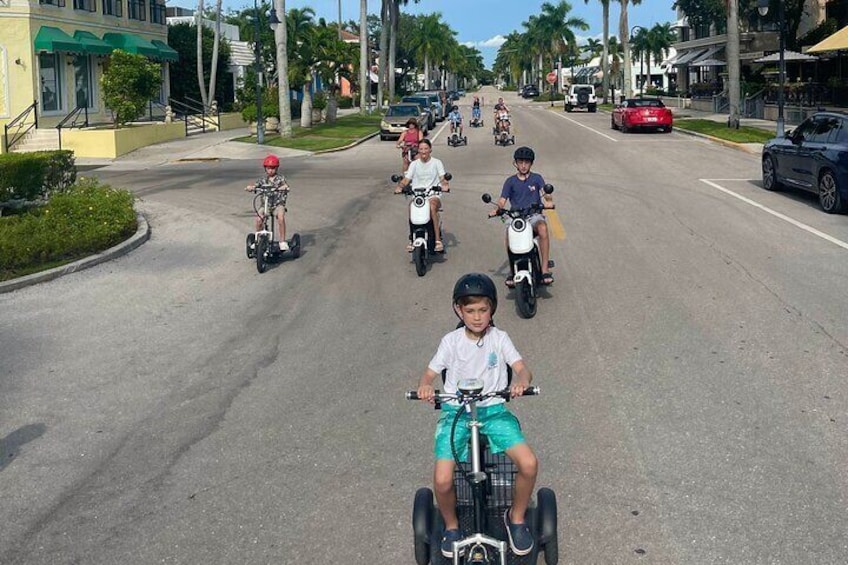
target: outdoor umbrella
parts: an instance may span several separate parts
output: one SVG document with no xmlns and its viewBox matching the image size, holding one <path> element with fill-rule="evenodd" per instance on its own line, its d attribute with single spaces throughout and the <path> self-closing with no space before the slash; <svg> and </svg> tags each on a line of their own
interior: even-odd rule
<svg viewBox="0 0 848 565">
<path fill-rule="evenodd" d="M 785 49 L 784 54 L 784 61 L 805 62 L 814 61 L 818 60 L 818 57 Z M 780 54 L 781 53 L 777 52 L 754 60 L 755 63 L 772 63 L 779 62 Z"/>
</svg>

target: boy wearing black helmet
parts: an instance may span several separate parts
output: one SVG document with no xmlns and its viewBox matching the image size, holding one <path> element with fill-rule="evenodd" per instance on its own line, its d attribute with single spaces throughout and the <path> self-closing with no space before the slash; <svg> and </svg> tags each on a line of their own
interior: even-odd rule
<svg viewBox="0 0 848 565">
<path fill-rule="evenodd" d="M 509 386 L 513 397 L 521 395 L 530 384 L 532 375 L 506 333 L 494 327 L 492 318 L 497 306 L 497 291 L 491 279 L 484 274 L 472 273 L 460 278 L 455 285 L 453 295 L 453 309 L 462 322 L 462 327 L 444 336 L 436 353 L 419 381 L 418 394 L 421 399 L 432 401 L 434 396 L 433 381 L 445 371 L 444 392 L 455 393 L 460 379 L 478 378 L 484 382 L 483 393 L 506 389 L 508 385 L 507 365 L 511 366 L 515 378 Z M 512 508 L 507 510 L 503 516 L 512 552 L 524 556 L 532 551 L 534 540 L 526 523 L 525 515 L 535 483 L 538 466 L 536 456 L 525 440 L 516 417 L 507 409 L 502 398 L 497 397 L 480 403 L 478 417 L 483 424 L 492 453 L 506 452 L 517 468 Z M 451 447 L 451 427 L 459 407 L 453 403 L 446 403 L 435 432 L 435 453 L 434 490 L 445 525 L 441 546 L 442 555 L 453 558 L 453 542 L 463 539 L 456 512 L 456 494 L 453 481 L 455 463 Z M 462 415 L 456 427 L 454 443 L 461 460 L 467 460 L 467 415 Z"/>
<path fill-rule="evenodd" d="M 540 205 L 546 208 L 553 208 L 553 203 L 550 195 L 543 195 L 543 189 L 545 182 L 541 175 L 530 171 L 535 159 L 534 151 L 529 147 L 524 146 L 516 149 L 514 153 L 514 164 L 518 173 L 507 178 L 504 184 L 500 197 L 497 202 L 497 207 L 490 211 L 489 216 L 498 215 L 499 211 L 504 209 L 508 200 L 512 209 L 525 209 L 535 205 Z M 542 269 L 548 269 L 550 243 L 548 229 L 545 217 L 541 212 L 531 216 L 528 220 L 539 239 L 539 246 Z M 552 273 L 545 271 L 542 275 L 542 284 L 551 285 L 554 281 Z M 510 288 L 514 288 L 514 281 L 511 274 L 505 284 Z"/>
<path fill-rule="evenodd" d="M 254 192 L 257 187 L 271 190 L 277 193 L 272 211 L 276 218 L 278 229 L 280 250 L 284 252 L 289 250 L 289 246 L 285 239 L 286 231 L 285 217 L 286 207 L 286 199 L 290 188 L 284 176 L 278 174 L 280 163 L 279 158 L 275 155 L 269 155 L 262 161 L 265 175 L 254 184 L 245 187 L 246 191 Z M 260 232 L 264 219 L 260 213 L 255 216 L 255 230 Z"/>
</svg>

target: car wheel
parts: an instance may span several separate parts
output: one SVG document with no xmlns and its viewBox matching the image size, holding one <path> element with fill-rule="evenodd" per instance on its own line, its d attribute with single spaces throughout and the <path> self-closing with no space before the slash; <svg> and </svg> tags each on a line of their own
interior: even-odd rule
<svg viewBox="0 0 848 565">
<path fill-rule="evenodd" d="M 611 117 L 611 129 L 615 130 L 619 129 L 616 124 L 614 118 Z"/>
<path fill-rule="evenodd" d="M 840 193 L 834 173 L 829 170 L 825 170 L 821 175 L 819 182 L 819 199 L 822 209 L 827 213 L 843 213 L 845 210 L 845 202 Z"/>
<path fill-rule="evenodd" d="M 622 122 L 620 126 L 620 129 L 622 133 L 628 133 L 630 130 L 628 126 L 627 125 L 626 120 L 622 119 Z"/>
<path fill-rule="evenodd" d="M 595 113 L 597 110 L 596 106 L 592 105 L 589 105 L 588 107 L 588 111 L 591 113 Z"/>
<path fill-rule="evenodd" d="M 762 180 L 764 189 L 770 191 L 780 190 L 781 186 L 777 179 L 776 166 L 776 162 L 771 154 L 763 157 L 762 166 Z"/>
<path fill-rule="evenodd" d="M 380 135 L 380 139 L 381 141 L 385 141 L 389 138 L 388 137 L 382 134 Z"/>
</svg>

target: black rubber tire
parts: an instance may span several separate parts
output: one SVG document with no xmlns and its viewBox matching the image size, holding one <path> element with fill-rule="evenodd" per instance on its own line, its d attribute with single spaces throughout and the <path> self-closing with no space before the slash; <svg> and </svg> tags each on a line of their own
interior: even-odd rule
<svg viewBox="0 0 848 565">
<path fill-rule="evenodd" d="M 551 489 L 545 488 L 540 488 L 537 493 L 538 521 L 539 519 L 538 530 L 540 533 L 540 543 L 545 555 L 545 561 L 547 565 L 556 565 L 558 561 L 557 507 L 555 494 Z"/>
<path fill-rule="evenodd" d="M 832 171 L 826 170 L 821 174 L 818 185 L 819 187 L 818 193 L 820 205 L 825 212 L 831 214 L 839 214 L 845 212 L 845 202 L 840 193 L 836 178 Z"/>
<path fill-rule="evenodd" d="M 432 529 L 434 507 L 433 498 L 433 492 L 428 488 L 424 487 L 418 489 L 415 494 L 412 517 L 414 538 L 414 552 L 417 565 L 428 565 L 430 562 L 430 544 L 432 536 Z"/>
<path fill-rule="evenodd" d="M 300 257 L 301 253 L 301 239 L 299 234 L 295 233 L 292 237 L 290 246 L 292 257 L 296 259 Z"/>
<path fill-rule="evenodd" d="M 631 131 L 629 127 L 627 126 L 625 120 L 624 122 L 624 118 L 620 127 L 620 131 L 625 134 L 630 132 Z"/>
<path fill-rule="evenodd" d="M 260 236 L 256 242 L 256 261 L 257 269 L 260 274 L 265 272 L 268 268 L 267 255 L 268 254 L 269 242 L 267 236 Z"/>
<path fill-rule="evenodd" d="M 770 154 L 763 157 L 762 164 L 762 173 L 763 189 L 770 191 L 779 191 L 782 187 L 777 179 L 776 166 L 774 159 Z"/>
<path fill-rule="evenodd" d="M 589 113 L 596 113 L 597 109 L 597 107 L 592 105 L 591 104 L 588 108 Z"/>
<path fill-rule="evenodd" d="M 426 275 L 426 263 L 424 245 L 413 248 L 413 261 L 415 265 L 416 272 L 419 277 Z"/>
<path fill-rule="evenodd" d="M 519 312 L 522 318 L 529 319 L 535 316 L 537 309 L 537 300 L 532 287 L 527 280 L 522 280 L 515 285 L 516 295 L 516 301 Z"/>
<path fill-rule="evenodd" d="M 567 111 L 565 112 L 571 113 L 573 109 L 574 108 L 570 105 L 566 105 L 565 110 Z"/>
<path fill-rule="evenodd" d="M 255 233 L 249 233 L 246 238 L 246 254 L 248 259 L 253 259 L 255 255 Z"/>
<path fill-rule="evenodd" d="M 619 129 L 617 125 L 615 123 L 614 118 L 611 117 L 611 129 L 613 130 L 617 130 Z"/>
</svg>

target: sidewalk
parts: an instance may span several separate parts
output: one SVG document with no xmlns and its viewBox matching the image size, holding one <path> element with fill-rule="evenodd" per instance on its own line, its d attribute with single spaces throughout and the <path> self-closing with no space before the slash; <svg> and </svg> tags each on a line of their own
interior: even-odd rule
<svg viewBox="0 0 848 565">
<path fill-rule="evenodd" d="M 688 118 L 710 120 L 720 123 L 727 124 L 728 118 L 728 114 L 711 113 L 688 108 L 680 108 L 670 105 L 670 100 L 668 107 L 671 109 L 675 120 L 682 118 Z M 710 136 L 688 131 L 681 128 L 675 128 L 676 132 L 709 139 L 714 142 L 744 151 L 748 153 L 758 155 L 762 153 L 763 143 L 737 143 L 724 140 Z M 762 119 L 750 118 L 740 118 L 740 126 L 752 127 L 769 131 L 776 136 L 776 122 Z"/>
</svg>

